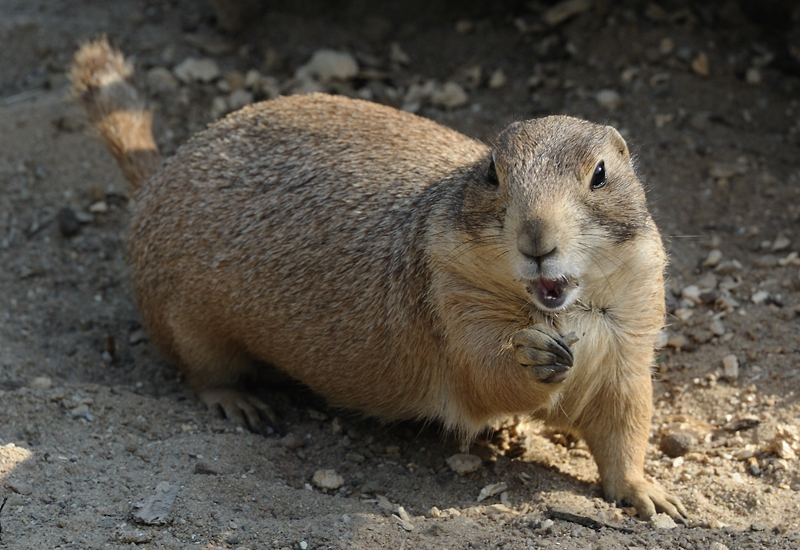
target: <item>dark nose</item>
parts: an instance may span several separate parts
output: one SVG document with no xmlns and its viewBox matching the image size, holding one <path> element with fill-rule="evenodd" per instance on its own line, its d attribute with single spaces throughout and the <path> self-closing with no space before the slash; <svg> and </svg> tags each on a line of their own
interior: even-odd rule
<svg viewBox="0 0 800 550">
<path fill-rule="evenodd" d="M 547 224 L 542 220 L 537 218 L 530 220 L 526 220 L 522 225 L 518 233 L 517 240 L 517 245 L 520 252 L 527 257 L 539 263 L 556 252 L 556 240 L 552 235 L 552 231 L 548 231 Z"/>
</svg>

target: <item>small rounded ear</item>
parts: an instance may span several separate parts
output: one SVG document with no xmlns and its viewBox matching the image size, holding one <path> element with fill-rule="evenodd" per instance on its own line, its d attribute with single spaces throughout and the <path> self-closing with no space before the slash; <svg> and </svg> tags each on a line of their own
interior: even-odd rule
<svg viewBox="0 0 800 550">
<path fill-rule="evenodd" d="M 630 160 L 630 153 L 626 142 L 619 132 L 614 128 L 610 126 L 607 126 L 610 139 L 614 146 L 619 152 L 625 160 Z"/>
<path fill-rule="evenodd" d="M 491 185 L 495 186 L 499 185 L 499 182 L 496 170 L 495 159 L 495 151 L 492 151 L 489 164 L 487 171 L 487 179 Z"/>
</svg>

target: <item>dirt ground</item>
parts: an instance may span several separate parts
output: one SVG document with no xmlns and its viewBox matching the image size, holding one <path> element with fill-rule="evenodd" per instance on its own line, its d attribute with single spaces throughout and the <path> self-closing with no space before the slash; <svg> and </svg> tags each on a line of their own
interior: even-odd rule
<svg viewBox="0 0 800 550">
<path fill-rule="evenodd" d="M 547 3 L 453 15 L 341 2 L 306 12 L 270 8 L 234 35 L 220 32 L 210 6 L 186 0 L 0 0 L 0 491 L 0 548 L 152 548 L 183 549 L 461 548 L 798 548 L 800 544 L 800 260 L 800 10 L 750 10 L 753 3 L 717 2 L 690 9 L 671 4 L 620 4 L 599 0 L 566 21 L 548 23 Z M 654 526 L 602 501 L 595 465 L 584 444 L 523 420 L 511 420 L 469 449 L 483 461 L 477 471 L 458 476 L 445 460 L 460 451 L 456 441 L 432 427 L 409 424 L 385 426 L 328 407 L 299 387 L 264 388 L 260 396 L 273 404 L 291 435 L 263 437 L 238 429 L 197 403 L 175 367 L 160 358 L 141 329 L 125 252 L 126 230 L 133 207 L 118 169 L 68 94 L 67 67 L 78 42 L 105 33 L 133 59 L 157 119 L 156 138 L 167 155 L 217 116 L 242 103 L 315 87 L 403 107 L 487 141 L 512 120 L 561 112 L 617 126 L 631 146 L 671 257 L 667 298 L 670 314 L 655 369 L 655 414 L 645 471 L 684 501 L 691 513 L 690 527 Z M 359 64 L 358 74 L 330 84 L 295 78 L 295 71 L 322 47 L 349 53 Z M 214 60 L 221 74 L 176 80 L 172 71 L 188 58 Z M 150 524 L 136 518 L 157 494 L 174 503 Z M 335 470 L 343 485 L 322 490 L 312 480 L 318 470 Z M 484 486 L 506 484 L 486 500 L 476 500 Z M 449 97 L 436 96 L 446 82 L 459 86 Z"/>
</svg>

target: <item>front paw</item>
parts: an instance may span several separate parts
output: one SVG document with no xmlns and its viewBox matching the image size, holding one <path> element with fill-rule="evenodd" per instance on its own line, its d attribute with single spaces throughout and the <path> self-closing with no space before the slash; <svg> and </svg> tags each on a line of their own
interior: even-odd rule
<svg viewBox="0 0 800 550">
<path fill-rule="evenodd" d="M 544 383 L 556 383 L 564 381 L 568 374 L 569 369 L 573 364 L 573 355 L 569 345 L 576 340 L 569 341 L 569 335 L 563 336 L 548 326 L 539 324 L 520 330 L 514 336 L 512 340 L 517 361 L 523 366 L 530 369 L 534 376 Z"/>
<path fill-rule="evenodd" d="M 615 487 L 605 491 L 607 500 L 614 502 L 623 506 L 632 506 L 636 508 L 638 515 L 644 519 L 649 519 L 657 512 L 667 513 L 675 521 L 687 525 L 688 514 L 680 499 L 669 493 L 659 486 L 644 479 L 622 482 Z"/>
</svg>

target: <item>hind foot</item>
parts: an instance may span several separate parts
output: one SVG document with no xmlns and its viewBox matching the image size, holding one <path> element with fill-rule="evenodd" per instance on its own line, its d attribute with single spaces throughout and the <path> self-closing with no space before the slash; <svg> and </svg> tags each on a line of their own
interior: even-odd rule
<svg viewBox="0 0 800 550">
<path fill-rule="evenodd" d="M 282 434 L 283 431 L 277 417 L 269 406 L 251 394 L 230 388 L 214 388 L 198 391 L 198 397 L 209 409 L 221 411 L 227 419 L 247 428 L 251 431 L 263 435 L 274 433 Z"/>
</svg>

